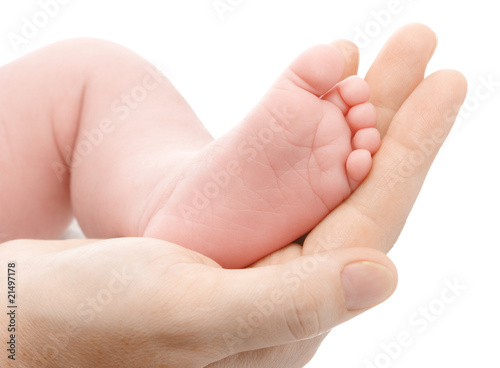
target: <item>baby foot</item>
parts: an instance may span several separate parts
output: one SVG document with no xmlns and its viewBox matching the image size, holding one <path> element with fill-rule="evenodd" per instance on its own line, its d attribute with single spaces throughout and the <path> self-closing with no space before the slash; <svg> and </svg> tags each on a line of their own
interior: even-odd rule
<svg viewBox="0 0 500 368">
<path fill-rule="evenodd" d="M 351 77 L 338 83 L 343 71 L 343 56 L 331 45 L 320 45 L 310 49 L 297 58 L 244 121 L 223 137 L 214 141 L 188 161 L 177 181 L 170 191 L 159 185 L 164 194 L 146 215 L 143 236 L 159 238 L 176 243 L 202 253 L 228 268 L 244 267 L 288 244 L 309 231 L 346 198 L 370 172 L 372 157 L 380 146 L 380 136 L 375 128 L 376 116 L 374 107 L 368 101 L 369 87 L 360 77 Z"/>
</svg>

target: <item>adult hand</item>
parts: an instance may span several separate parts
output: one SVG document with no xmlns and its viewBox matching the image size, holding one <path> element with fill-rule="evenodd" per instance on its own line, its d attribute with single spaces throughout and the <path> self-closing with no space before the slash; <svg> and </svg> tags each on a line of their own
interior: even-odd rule
<svg viewBox="0 0 500 368">
<path fill-rule="evenodd" d="M 437 71 L 424 79 L 425 71 L 437 45 L 436 35 L 426 26 L 419 24 L 410 24 L 398 30 L 388 41 L 369 70 L 365 79 L 371 87 L 371 101 L 377 110 L 378 126 L 383 143 L 375 156 L 371 173 L 356 191 L 305 237 L 302 244 L 293 244 L 258 262 L 254 267 L 284 263 L 304 256 L 335 249 L 364 247 L 358 249 L 360 258 L 370 248 L 387 253 L 396 242 L 426 177 L 427 172 L 453 124 L 466 95 L 466 81 L 459 72 L 448 70 Z M 261 366 L 288 367 L 302 367 L 314 354 L 327 334 L 287 345 L 250 353 L 245 357 L 241 355 L 231 361 L 236 362 L 250 360 L 258 355 L 264 360 L 276 362 Z M 343 52 L 346 63 L 344 77 L 357 73 L 359 56 L 357 47 L 346 41 L 338 41 L 333 44 Z M 314 308 L 312 304 L 310 313 L 314 315 Z"/>
<path fill-rule="evenodd" d="M 0 359 L 2 367 L 110 367 L 204 367 L 216 362 L 216 366 L 246 367 L 267 366 L 273 363 L 267 354 L 251 356 L 252 352 L 294 342 L 320 334 L 359 313 L 351 310 L 364 309 L 384 300 L 395 288 L 396 271 L 388 259 L 377 251 L 363 251 L 361 255 L 356 249 L 345 249 L 302 257 L 287 264 L 243 270 L 225 270 L 208 258 L 180 246 L 158 240 L 142 238 L 123 238 L 98 241 L 94 240 L 44 241 L 16 240 L 0 245 L 1 273 L 1 286 L 7 285 L 7 267 L 14 271 L 15 287 L 10 295 L 9 322 L 13 330 L 6 335 L 6 329 L 2 328 L 1 341 L 8 342 L 9 351 L 4 350 Z M 1 287 L 0 298 L 7 302 L 6 287 Z"/>
</svg>

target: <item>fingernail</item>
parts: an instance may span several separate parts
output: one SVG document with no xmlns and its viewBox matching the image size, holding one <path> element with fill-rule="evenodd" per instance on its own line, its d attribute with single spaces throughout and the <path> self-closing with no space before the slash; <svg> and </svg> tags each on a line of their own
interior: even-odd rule
<svg viewBox="0 0 500 368">
<path fill-rule="evenodd" d="M 359 310 L 372 307 L 380 303 L 389 297 L 395 289 L 396 283 L 394 276 L 387 268 L 379 264 L 365 261 L 350 264 L 345 266 L 341 274 L 341 280 L 344 292 L 346 307 L 349 310 Z"/>
</svg>

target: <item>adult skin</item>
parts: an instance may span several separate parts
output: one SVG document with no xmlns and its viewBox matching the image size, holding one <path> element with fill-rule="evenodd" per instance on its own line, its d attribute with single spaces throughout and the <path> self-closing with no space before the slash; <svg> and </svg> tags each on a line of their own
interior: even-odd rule
<svg viewBox="0 0 500 368">
<path fill-rule="evenodd" d="M 465 96 L 466 84 L 462 76 L 455 71 L 440 71 L 424 79 L 425 68 L 436 46 L 435 34 L 423 25 L 410 25 L 397 32 L 388 42 L 365 77 L 372 89 L 372 103 L 376 106 L 383 140 L 370 176 L 352 196 L 334 211 L 306 237 L 303 245 L 292 244 L 245 270 L 224 270 L 208 258 L 174 244 L 152 239 L 130 238 L 101 240 L 37 241 L 17 240 L 0 245 L 1 285 L 6 285 L 7 264 L 15 259 L 17 275 L 16 361 L 8 360 L 5 351 L 0 359 L 2 366 L 69 367 L 301 367 L 309 361 L 327 332 L 336 326 L 381 302 L 393 292 L 397 279 L 396 270 L 385 254 L 397 239 L 432 162 L 451 127 Z M 334 43 L 344 54 L 346 61 L 345 77 L 357 73 L 358 51 L 347 41 Z M 417 161 L 411 158 L 425 141 L 425 154 Z M 8 342 L 11 337 L 2 328 L 0 340 Z M 0 299 L 7 300 L 5 286 L 0 286 Z"/>
</svg>

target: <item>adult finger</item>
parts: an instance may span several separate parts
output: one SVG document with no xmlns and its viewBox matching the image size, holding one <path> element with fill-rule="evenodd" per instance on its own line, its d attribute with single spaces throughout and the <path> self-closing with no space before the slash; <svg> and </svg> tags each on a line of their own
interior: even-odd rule
<svg viewBox="0 0 500 368">
<path fill-rule="evenodd" d="M 437 45 L 437 37 L 431 29 L 424 25 L 415 23 L 402 27 L 388 40 L 369 70 L 365 78 L 371 89 L 371 95 L 370 102 L 376 107 L 377 115 L 377 127 L 382 136 L 385 134 L 394 116 L 406 99 L 423 80 L 427 65 L 432 56 Z"/>
<path fill-rule="evenodd" d="M 387 252 L 395 242 L 401 230 L 422 186 L 427 173 L 434 159 L 451 128 L 465 98 L 467 85 L 463 76 L 456 71 L 444 70 L 431 75 L 420 84 L 406 101 L 394 118 L 378 152 L 375 156 L 372 171 L 369 176 L 355 192 L 310 233 L 304 244 L 304 253 L 308 254 L 333 248 L 355 246 L 371 247 Z"/>
</svg>

